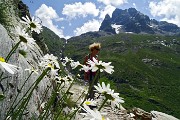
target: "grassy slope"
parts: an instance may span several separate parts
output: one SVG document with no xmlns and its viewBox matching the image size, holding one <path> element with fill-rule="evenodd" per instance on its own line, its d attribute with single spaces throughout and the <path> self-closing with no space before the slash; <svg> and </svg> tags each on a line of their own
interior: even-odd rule
<svg viewBox="0 0 180 120">
<path fill-rule="evenodd" d="M 57 35 L 49 29 L 45 27 L 43 27 L 43 30 L 42 35 L 46 44 L 47 45 L 50 52 L 51 53 L 55 54 L 54 55 L 59 57 L 60 59 L 61 55 L 62 54 L 60 54 L 63 47 L 64 41 L 65 43 L 64 39 L 59 38 L 59 36 Z"/>
<path fill-rule="evenodd" d="M 82 38 L 80 37 L 75 40 L 69 40 L 68 44 L 65 50 L 65 55 L 81 62 L 82 64 L 83 60 L 82 57 L 88 54 L 88 44 L 95 42 L 102 42 L 102 49 L 100 52 L 100 59 L 107 62 L 111 61 L 114 66 L 115 72 L 111 75 L 106 75 L 106 79 L 107 78 L 112 81 L 116 86 L 116 88 L 125 99 L 126 104 L 125 102 L 124 106 L 128 108 L 139 107 L 147 111 L 155 110 L 164 112 L 165 113 L 173 115 L 176 117 L 180 118 L 180 110 L 178 106 L 180 106 L 180 73 L 180 38 L 172 37 L 166 37 L 154 35 L 144 35 L 122 34 L 117 35 L 97 38 L 85 37 Z M 158 41 L 166 40 L 167 44 L 175 43 L 170 47 L 166 47 L 156 41 L 160 40 Z M 147 58 L 153 60 L 149 63 L 145 63 L 141 60 Z M 175 38 L 179 43 L 173 41 Z"/>
</svg>

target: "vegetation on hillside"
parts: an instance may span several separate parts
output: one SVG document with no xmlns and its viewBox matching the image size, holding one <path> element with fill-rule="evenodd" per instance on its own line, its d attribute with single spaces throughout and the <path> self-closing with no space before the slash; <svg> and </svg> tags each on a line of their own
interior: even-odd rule
<svg viewBox="0 0 180 120">
<path fill-rule="evenodd" d="M 49 29 L 48 28 L 43 26 L 43 30 L 42 35 L 44 39 L 45 44 L 47 45 L 50 53 L 52 53 L 59 58 L 61 57 L 61 55 L 63 48 L 62 50 L 63 46 L 63 45 L 65 41 L 65 39 L 61 38 L 60 39 L 58 35 L 57 35 Z"/>
<path fill-rule="evenodd" d="M 89 36 L 79 37 L 75 40 L 69 39 L 64 52 L 65 56 L 71 57 L 72 59 L 77 60 L 82 62 L 85 55 L 89 53 L 88 49 L 88 45 L 94 42 L 102 42 L 102 49 L 99 56 L 100 60 L 107 61 L 111 61 L 113 65 L 115 72 L 111 75 L 105 75 L 106 77 L 102 79 L 109 79 L 116 87 L 116 88 L 125 99 L 126 103 L 125 104 L 126 108 L 139 107 L 147 111 L 155 110 L 170 114 L 180 118 L 180 110 L 178 106 L 180 106 L 180 86 L 179 88 L 180 80 L 180 38 L 173 36 L 169 36 L 147 35 L 129 34 L 121 33 L 121 34 L 110 36 L 95 38 Z"/>
</svg>

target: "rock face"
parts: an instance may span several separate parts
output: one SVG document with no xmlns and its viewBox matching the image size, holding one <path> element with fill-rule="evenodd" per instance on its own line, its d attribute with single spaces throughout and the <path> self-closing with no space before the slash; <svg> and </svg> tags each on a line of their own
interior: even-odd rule
<svg viewBox="0 0 180 120">
<path fill-rule="evenodd" d="M 152 117 L 153 117 L 152 120 L 180 120 L 170 115 L 157 111 L 151 111 Z"/>
<path fill-rule="evenodd" d="M 163 21 L 160 21 L 160 22 L 154 19 L 150 19 L 148 16 L 141 13 L 134 8 L 124 9 L 126 10 L 119 9 L 117 8 L 112 14 L 112 18 L 108 15 L 107 14 L 101 25 L 99 30 L 108 32 L 115 33 L 115 29 L 113 29 L 112 25 L 119 25 L 121 26 L 119 29 L 120 32 L 128 32 L 139 33 L 156 34 L 174 35 L 174 34 L 178 35 L 180 33 L 180 29 L 177 25 Z"/>
<path fill-rule="evenodd" d="M 107 14 L 105 17 L 105 18 L 102 23 L 99 29 L 100 30 L 107 31 L 105 32 L 110 32 L 114 34 L 115 34 L 115 30 L 111 27 L 111 19 L 109 15 Z"/>
<path fill-rule="evenodd" d="M 17 49 L 15 53 L 13 53 L 13 54 L 8 62 L 9 63 L 18 66 L 19 68 L 18 72 L 17 72 L 13 75 L 10 74 L 6 72 L 3 74 L 1 83 L 4 89 L 4 92 L 0 87 L 0 94 L 4 94 L 6 98 L 2 101 L 0 101 L 0 118 L 1 120 L 5 118 L 7 111 L 12 104 L 18 92 L 22 85 L 23 89 L 21 90 L 18 98 L 16 102 L 22 97 L 37 78 L 40 75 L 33 74 L 29 79 L 24 86 L 23 85 L 23 84 L 27 78 L 29 74 L 29 72 L 24 70 L 27 68 L 31 68 L 32 66 L 36 68 L 38 68 L 38 63 L 43 54 L 42 50 L 40 49 L 38 45 L 35 45 L 35 49 L 33 50 L 27 50 L 27 57 L 25 58 L 17 52 L 20 49 Z M 22 27 L 20 23 L 19 22 L 20 19 L 17 14 L 17 3 L 18 1 L 13 0 L 9 0 L 3 1 L 5 0 L 0 0 L 0 56 L 5 58 L 8 54 L 12 48 L 19 40 L 17 40 L 14 36 L 16 33 L 14 29 L 17 25 L 18 26 Z M 47 100 L 48 95 L 48 93 L 44 100 L 43 95 L 45 91 L 45 90 L 50 83 L 47 79 L 43 79 L 39 84 L 38 86 L 33 92 L 32 96 L 26 109 L 26 118 L 30 118 L 39 114 L 38 108 L 42 102 Z M 2 72 L 0 68 L 0 70 L 0 75 Z"/>
</svg>

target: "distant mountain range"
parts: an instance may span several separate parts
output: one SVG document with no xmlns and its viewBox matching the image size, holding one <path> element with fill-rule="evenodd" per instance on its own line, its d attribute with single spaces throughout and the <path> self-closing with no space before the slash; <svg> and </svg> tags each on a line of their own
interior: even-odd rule
<svg viewBox="0 0 180 120">
<path fill-rule="evenodd" d="M 145 15 L 138 11 L 134 8 L 124 9 L 126 10 L 119 9 L 117 7 L 113 13 L 111 18 L 108 14 L 105 16 L 105 18 L 101 24 L 99 31 L 103 31 L 108 32 L 115 34 L 120 32 L 137 33 L 157 34 L 168 35 L 179 35 L 180 33 L 180 29 L 177 25 L 163 21 L 158 21 L 154 19 L 150 19 L 147 15 Z"/>
</svg>

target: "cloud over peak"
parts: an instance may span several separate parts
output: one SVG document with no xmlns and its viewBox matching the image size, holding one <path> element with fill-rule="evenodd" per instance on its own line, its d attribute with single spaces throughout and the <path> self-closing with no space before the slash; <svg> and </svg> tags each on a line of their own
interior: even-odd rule
<svg viewBox="0 0 180 120">
<path fill-rule="evenodd" d="M 73 19 L 71 18 L 82 17 L 86 17 L 88 15 L 98 16 L 99 14 L 99 9 L 97 9 L 95 4 L 90 2 L 87 2 L 83 4 L 80 2 L 76 2 L 73 4 L 65 4 L 63 9 L 62 14 L 68 16 L 66 17 Z"/>
<path fill-rule="evenodd" d="M 113 7 L 115 6 L 107 5 L 104 9 L 100 11 L 100 14 L 99 18 L 103 20 L 105 18 L 106 14 L 110 14 L 109 15 L 111 18 L 112 16 L 113 11 L 117 8 Z"/>
<path fill-rule="evenodd" d="M 105 5 L 109 5 L 116 6 L 116 7 L 121 5 L 128 2 L 126 1 L 128 0 L 98 0 L 96 1 L 101 2 L 105 4 Z"/>
<path fill-rule="evenodd" d="M 83 24 L 84 25 L 79 28 L 75 28 L 77 29 L 75 30 L 74 31 L 75 36 L 77 36 L 90 31 L 98 31 L 101 24 L 101 22 L 97 20 L 93 19 L 94 20 L 89 20 L 89 21 Z"/>
<path fill-rule="evenodd" d="M 157 16 L 162 17 L 164 18 L 160 19 L 168 22 L 176 24 L 179 26 L 180 26 L 180 6 L 179 8 L 180 4 L 180 0 L 161 0 L 163 1 L 155 2 L 150 2 L 149 5 L 150 11 L 153 16 L 155 17 Z"/>
</svg>

